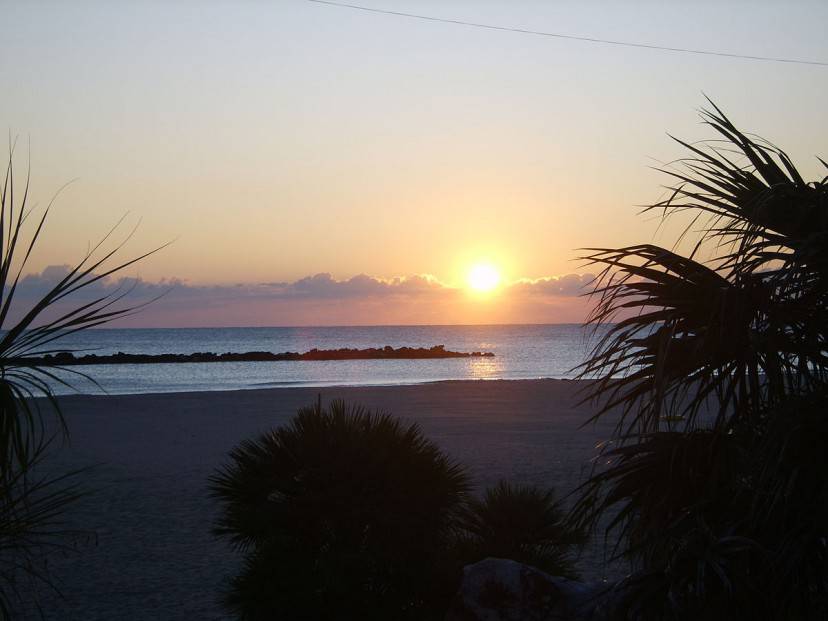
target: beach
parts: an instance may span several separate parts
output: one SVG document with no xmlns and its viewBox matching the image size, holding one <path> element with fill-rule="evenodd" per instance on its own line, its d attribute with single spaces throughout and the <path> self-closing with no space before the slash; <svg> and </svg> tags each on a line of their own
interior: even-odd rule
<svg viewBox="0 0 828 621">
<path fill-rule="evenodd" d="M 578 405 L 580 381 L 543 379 L 533 380 L 452 381 L 402 386 L 300 388 L 280 388 L 236 391 L 104 396 L 81 395 L 60 397 L 71 435 L 68 444 L 56 450 L 45 466 L 56 473 L 93 466 L 82 478 L 89 494 L 66 512 L 67 526 L 94 532 L 94 536 L 80 541 L 77 552 L 51 557 L 50 566 L 64 599 L 43 592 L 42 604 L 46 619 L 227 619 L 218 602 L 222 590 L 240 564 L 240 555 L 210 533 L 219 507 L 208 493 L 208 478 L 238 443 L 288 421 L 300 407 L 314 403 L 320 395 L 323 403 L 339 398 L 391 413 L 421 426 L 425 434 L 454 459 L 466 465 L 478 490 L 501 479 L 555 488 L 561 496 L 574 489 L 588 471 L 598 443 L 610 437 L 613 421 L 607 420 L 581 428 L 593 410 L 590 405 Z M 581 556 L 580 565 L 585 580 L 601 579 L 606 572 L 599 542 L 592 542 Z"/>
</svg>

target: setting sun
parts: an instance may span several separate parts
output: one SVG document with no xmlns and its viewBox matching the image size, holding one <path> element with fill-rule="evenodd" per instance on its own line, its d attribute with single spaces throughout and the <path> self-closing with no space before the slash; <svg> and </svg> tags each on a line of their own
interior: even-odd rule
<svg viewBox="0 0 828 621">
<path fill-rule="evenodd" d="M 473 290 L 479 292 L 489 292 L 496 288 L 500 282 L 501 278 L 499 271 L 491 265 L 487 264 L 477 264 L 469 271 L 467 279 L 469 287 Z"/>
</svg>

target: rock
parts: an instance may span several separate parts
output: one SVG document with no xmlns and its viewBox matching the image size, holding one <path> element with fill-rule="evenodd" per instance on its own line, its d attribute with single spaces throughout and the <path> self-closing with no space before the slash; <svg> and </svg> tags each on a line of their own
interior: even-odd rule
<svg viewBox="0 0 828 621">
<path fill-rule="evenodd" d="M 576 621 L 590 619 L 599 590 L 595 587 L 564 578 L 551 576 L 533 567 L 510 560 L 493 558 L 489 558 L 465 567 L 461 586 L 445 619 L 451 621 Z"/>
<path fill-rule="evenodd" d="M 19 366 L 36 365 L 56 365 L 63 366 L 86 365 L 173 363 L 243 362 L 278 361 L 315 361 L 369 359 L 427 359 L 493 357 L 493 352 L 457 352 L 446 350 L 442 344 L 428 349 L 422 348 L 401 347 L 396 349 L 390 346 L 381 348 L 320 350 L 315 348 L 305 353 L 290 352 L 276 353 L 261 351 L 237 353 L 228 352 L 221 354 L 210 352 L 198 352 L 191 354 L 130 354 L 122 352 L 112 355 L 103 355 L 91 354 L 76 356 L 70 352 L 61 352 L 54 355 L 48 354 L 41 357 L 23 357 L 14 360 Z"/>
</svg>

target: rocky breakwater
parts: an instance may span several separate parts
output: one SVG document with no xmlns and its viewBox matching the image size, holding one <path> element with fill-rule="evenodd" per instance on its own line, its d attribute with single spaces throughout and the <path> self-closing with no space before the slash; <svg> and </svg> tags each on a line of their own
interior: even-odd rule
<svg viewBox="0 0 828 621">
<path fill-rule="evenodd" d="M 304 361 L 313 361 L 385 359 L 430 359 L 453 358 L 487 358 L 495 356 L 490 352 L 458 352 L 447 350 L 442 344 L 428 348 L 392 347 L 358 349 L 346 348 L 326 350 L 315 348 L 305 353 L 291 352 L 276 353 L 261 351 L 234 353 L 197 352 L 190 354 L 132 354 L 121 352 L 109 355 L 86 354 L 77 356 L 71 352 L 63 352 L 37 357 L 21 358 L 15 361 L 19 366 L 33 365 L 45 365 L 62 366 L 127 364 L 243 362 Z"/>
</svg>

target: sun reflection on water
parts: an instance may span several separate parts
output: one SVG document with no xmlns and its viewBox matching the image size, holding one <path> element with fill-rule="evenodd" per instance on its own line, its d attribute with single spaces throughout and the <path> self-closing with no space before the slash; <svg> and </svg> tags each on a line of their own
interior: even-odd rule
<svg viewBox="0 0 828 621">
<path fill-rule="evenodd" d="M 469 359 L 468 366 L 469 376 L 475 379 L 492 379 L 501 378 L 504 370 L 502 361 L 497 357 L 486 357 L 484 358 L 475 358 Z"/>
</svg>

